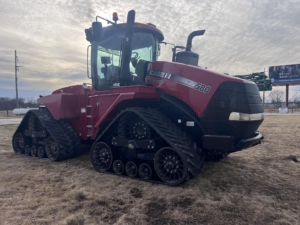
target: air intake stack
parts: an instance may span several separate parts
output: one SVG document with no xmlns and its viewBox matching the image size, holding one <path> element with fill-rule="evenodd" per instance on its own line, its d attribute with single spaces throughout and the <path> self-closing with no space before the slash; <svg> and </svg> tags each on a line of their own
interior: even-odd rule
<svg viewBox="0 0 300 225">
<path fill-rule="evenodd" d="M 199 55 L 196 53 L 191 51 L 192 43 L 192 39 L 196 36 L 200 36 L 204 34 L 205 32 L 205 30 L 200 30 L 196 31 L 193 31 L 188 37 L 187 41 L 186 50 L 184 51 L 178 52 L 176 55 L 176 62 L 182 63 L 195 66 L 198 66 Z"/>
</svg>

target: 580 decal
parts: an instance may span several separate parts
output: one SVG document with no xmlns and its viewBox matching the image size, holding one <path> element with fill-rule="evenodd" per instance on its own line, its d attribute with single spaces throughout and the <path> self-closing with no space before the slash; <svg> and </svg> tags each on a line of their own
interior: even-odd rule
<svg viewBox="0 0 300 225">
<path fill-rule="evenodd" d="M 194 87 L 195 89 L 200 91 L 201 92 L 208 93 L 211 89 L 211 87 L 209 86 L 204 85 L 206 84 L 197 83 Z"/>
<path fill-rule="evenodd" d="M 195 89 L 206 94 L 207 93 L 211 90 L 211 87 L 201 83 L 198 83 L 194 81 L 177 75 L 165 72 L 153 70 L 150 70 L 149 73 L 150 76 L 153 76 L 169 80 L 172 80 L 180 83 Z M 154 82 L 153 80 L 149 80 L 149 82 Z M 158 83 L 156 80 L 155 83 L 157 82 Z"/>
</svg>

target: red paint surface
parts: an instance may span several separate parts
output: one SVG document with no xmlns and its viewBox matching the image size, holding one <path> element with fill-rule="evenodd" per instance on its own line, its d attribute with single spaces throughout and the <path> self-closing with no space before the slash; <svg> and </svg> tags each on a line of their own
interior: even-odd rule
<svg viewBox="0 0 300 225">
<path fill-rule="evenodd" d="M 180 76 L 211 87 L 211 89 L 208 93 L 204 93 L 199 91 L 195 89 L 175 81 L 152 76 L 146 76 L 146 83 L 150 83 L 162 91 L 173 95 L 185 102 L 196 112 L 199 117 L 201 117 L 206 106 L 215 92 L 219 85 L 225 81 L 248 82 L 238 78 L 233 77 L 223 74 L 219 73 L 193 66 L 186 65 L 181 63 L 167 62 L 153 62 L 148 70 L 153 70 L 165 72 Z M 162 81 L 159 83 L 148 82 L 152 79 Z"/>
<path fill-rule="evenodd" d="M 68 119 L 77 118 L 80 116 L 79 115 L 78 94 L 60 93 L 59 93 L 47 96 L 38 99 L 38 103 L 43 103 L 49 110 L 53 116 L 55 120 L 64 119 Z"/>
<path fill-rule="evenodd" d="M 120 111 L 128 107 L 132 107 L 137 106 L 142 103 L 146 99 L 150 101 L 159 99 L 159 95 L 156 94 L 156 88 L 143 86 L 116 87 L 112 90 L 102 91 L 97 91 L 90 87 L 79 85 L 64 88 L 54 91 L 52 95 L 46 96 L 38 99 L 38 103 L 45 105 L 56 120 L 67 119 L 74 130 L 83 140 L 87 140 L 90 133 L 90 139 L 95 139 L 98 132 L 99 127 L 102 122 L 111 122 Z M 92 125 L 92 128 L 87 128 L 87 125 Z M 91 118 L 86 117 L 91 115 Z M 90 105 L 93 107 L 86 107 Z"/>
<path fill-rule="evenodd" d="M 96 139 L 99 128 L 102 123 L 109 123 L 125 108 L 139 106 L 142 102 L 149 101 L 157 101 L 160 97 L 157 93 L 158 90 L 171 94 L 184 101 L 201 117 L 202 113 L 219 85 L 224 81 L 249 82 L 244 80 L 217 73 L 197 67 L 185 65 L 180 63 L 158 62 L 152 62 L 150 69 L 169 73 L 177 75 L 211 87 L 211 90 L 206 94 L 176 81 L 164 79 L 158 77 L 146 76 L 146 83 L 149 79 L 162 80 L 162 83 L 150 83 L 154 86 L 137 86 L 115 87 L 111 90 L 101 91 L 97 91 L 90 87 L 79 85 L 67 87 L 54 91 L 52 95 L 46 96 L 38 99 L 38 103 L 44 103 L 56 120 L 63 119 L 67 119 L 74 130 L 83 140 L 92 139 Z M 89 129 L 87 125 L 93 125 Z M 93 107 L 88 107 L 90 105 Z"/>
</svg>

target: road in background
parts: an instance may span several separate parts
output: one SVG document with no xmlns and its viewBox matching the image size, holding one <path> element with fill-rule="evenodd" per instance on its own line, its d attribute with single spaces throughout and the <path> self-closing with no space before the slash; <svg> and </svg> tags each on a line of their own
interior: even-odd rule
<svg viewBox="0 0 300 225">
<path fill-rule="evenodd" d="M 21 122 L 22 118 L 8 118 L 6 119 L 0 119 L 0 125 L 8 125 L 19 124 Z"/>
<path fill-rule="evenodd" d="M 300 116 L 300 113 L 264 113 L 265 116 Z"/>
</svg>

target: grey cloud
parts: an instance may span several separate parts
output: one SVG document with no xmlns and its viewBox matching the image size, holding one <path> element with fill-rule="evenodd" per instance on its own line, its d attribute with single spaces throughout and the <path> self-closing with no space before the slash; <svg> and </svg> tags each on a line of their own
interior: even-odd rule
<svg viewBox="0 0 300 225">
<path fill-rule="evenodd" d="M 26 1 L 22 0 L 11 1 L 7 0 L 0 0 L 0 40 L 0 78 L 13 69 L 13 51 L 17 48 L 20 62 L 24 67 L 20 69 L 20 81 L 29 82 L 33 85 L 24 84 L 27 88 L 52 90 L 60 87 L 65 84 L 70 85 L 89 81 L 86 77 L 86 48 L 88 44 L 85 39 L 84 29 L 89 27 L 97 14 L 111 19 L 111 14 L 115 11 L 119 13 L 120 22 L 126 22 L 126 13 L 131 9 L 136 9 L 136 20 L 143 23 L 150 22 L 154 24 L 163 31 L 166 41 L 185 46 L 188 34 L 192 31 L 198 29 L 206 29 L 205 36 L 197 37 L 193 40 L 193 51 L 198 52 L 200 56 L 200 64 L 216 71 L 232 74 L 248 74 L 252 72 L 261 71 L 269 66 L 281 64 L 300 63 L 299 29 L 300 19 L 299 15 L 300 7 L 299 1 L 267 0 L 237 1 L 233 0 L 224 1 L 216 0 L 206 0 L 202 1 L 194 0 L 163 1 L 157 0 L 114 1 L 113 4 L 106 1 L 62 0 L 51 1 L 41 0 Z M 170 61 L 171 57 L 171 46 L 163 46 L 160 59 Z"/>
</svg>

